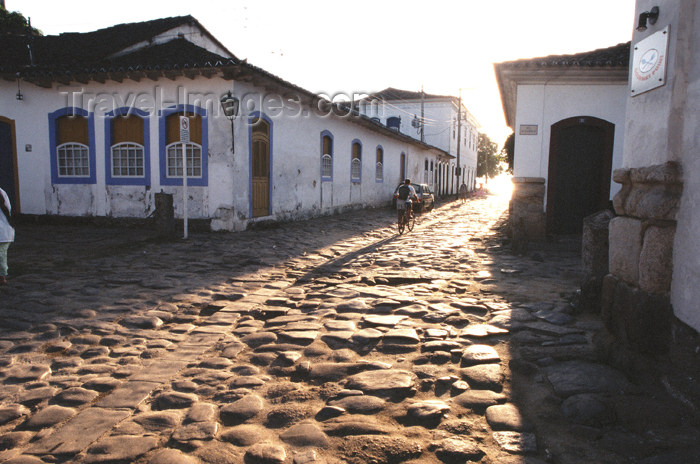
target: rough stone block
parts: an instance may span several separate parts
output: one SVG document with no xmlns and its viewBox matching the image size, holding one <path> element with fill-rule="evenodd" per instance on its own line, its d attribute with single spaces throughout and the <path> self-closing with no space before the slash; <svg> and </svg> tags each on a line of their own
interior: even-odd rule
<svg viewBox="0 0 700 464">
<path fill-rule="evenodd" d="M 603 311 L 602 316 L 608 331 L 612 333 L 619 342 L 635 351 L 646 353 L 654 353 L 667 352 L 671 337 L 672 311 L 668 294 L 650 294 L 616 279 L 610 275 L 605 277 L 603 285 Z"/>
<path fill-rule="evenodd" d="M 682 184 L 682 170 L 679 164 L 675 162 L 668 162 L 661 165 L 655 165 L 636 168 L 630 170 L 630 178 L 633 183 L 647 183 L 670 184 Z"/>
<path fill-rule="evenodd" d="M 610 273 L 630 284 L 637 285 L 639 278 L 639 258 L 642 246 L 642 222 L 636 219 L 625 217 L 616 217 L 611 220 L 609 225 L 610 229 L 609 236 L 609 265 Z"/>
<path fill-rule="evenodd" d="M 645 219 L 674 220 L 680 205 L 681 187 L 673 185 L 652 185 L 640 190 L 644 193 L 639 196 L 633 209 L 629 208 L 629 213 L 634 216 Z"/>
<path fill-rule="evenodd" d="M 582 248 L 582 261 L 584 274 L 588 277 L 601 277 L 608 274 L 609 264 L 608 254 L 609 242 L 609 223 L 614 216 L 611 211 L 605 210 L 586 217 L 583 221 Z"/>
<path fill-rule="evenodd" d="M 673 263 L 673 242 L 675 234 L 675 226 L 662 227 L 652 226 L 645 231 L 643 246 L 640 254 L 639 271 L 639 285 L 641 290 L 650 293 L 664 293 L 670 290 Z"/>
<path fill-rule="evenodd" d="M 613 181 L 617 183 L 623 184 L 628 184 L 631 182 L 630 177 L 630 169 L 624 168 L 613 169 Z"/>
<path fill-rule="evenodd" d="M 613 205 L 616 215 L 626 215 L 625 206 L 627 202 L 629 194 L 632 188 L 631 184 L 623 184 L 621 189 L 613 198 Z"/>
</svg>

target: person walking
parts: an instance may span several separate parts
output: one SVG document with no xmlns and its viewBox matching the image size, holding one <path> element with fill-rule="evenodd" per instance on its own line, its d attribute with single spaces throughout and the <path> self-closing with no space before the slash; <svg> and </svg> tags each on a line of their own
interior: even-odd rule
<svg viewBox="0 0 700 464">
<path fill-rule="evenodd" d="M 15 236 L 15 231 L 12 225 L 11 206 L 9 198 L 5 191 L 0 187 L 0 285 L 6 285 L 8 269 L 7 258 L 8 249 Z"/>
<path fill-rule="evenodd" d="M 459 196 L 463 203 L 466 202 L 467 194 L 467 190 L 468 190 L 466 185 L 463 181 L 459 188 Z"/>
</svg>

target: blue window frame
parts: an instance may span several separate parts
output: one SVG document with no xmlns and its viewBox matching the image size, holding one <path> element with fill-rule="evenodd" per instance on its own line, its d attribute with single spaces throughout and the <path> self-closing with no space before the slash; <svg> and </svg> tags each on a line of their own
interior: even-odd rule
<svg viewBox="0 0 700 464">
<path fill-rule="evenodd" d="M 334 157 L 333 146 L 334 140 L 331 132 L 325 130 L 321 132 L 321 153 L 321 181 L 333 181 L 333 155 Z"/>
<path fill-rule="evenodd" d="M 167 117 L 175 113 L 186 113 L 190 115 L 197 115 L 201 117 L 201 145 L 193 142 L 186 145 L 188 160 L 188 173 L 187 186 L 208 186 L 208 121 L 206 109 L 192 105 L 180 105 L 162 110 L 159 115 L 159 161 L 160 185 L 177 186 L 182 186 L 182 168 L 181 163 L 178 159 L 178 153 L 181 161 L 182 149 L 172 141 L 168 144 L 167 127 Z"/>
<path fill-rule="evenodd" d="M 384 179 L 383 165 L 384 157 L 384 151 L 382 146 L 378 145 L 376 149 L 376 160 L 375 179 L 377 183 L 382 183 Z"/>
<path fill-rule="evenodd" d="M 65 107 L 48 114 L 49 130 L 51 178 L 53 184 L 96 184 L 96 168 L 94 124 L 94 114 L 80 108 L 72 107 Z M 61 118 L 71 119 L 76 117 L 85 118 L 87 125 L 87 140 L 69 140 L 71 135 L 59 134 Z"/>
<path fill-rule="evenodd" d="M 105 177 L 107 185 L 151 185 L 150 156 L 150 128 L 149 113 L 136 108 L 122 107 L 105 114 Z M 142 120 L 143 128 L 142 145 L 135 140 L 122 141 L 115 144 L 113 127 L 115 118 L 124 116 L 137 116 Z"/>
<path fill-rule="evenodd" d="M 354 139 L 351 144 L 351 183 L 360 183 L 362 176 L 362 143 L 358 139 Z"/>
</svg>

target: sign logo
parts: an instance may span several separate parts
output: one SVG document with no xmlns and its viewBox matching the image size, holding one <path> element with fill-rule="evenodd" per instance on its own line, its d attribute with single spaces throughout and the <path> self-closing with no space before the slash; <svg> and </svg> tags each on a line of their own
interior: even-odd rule
<svg viewBox="0 0 700 464">
<path fill-rule="evenodd" d="M 647 50 L 641 58 L 639 66 L 639 71 L 645 74 L 651 71 L 655 66 L 659 60 L 660 55 L 657 49 L 651 49 Z"/>
</svg>

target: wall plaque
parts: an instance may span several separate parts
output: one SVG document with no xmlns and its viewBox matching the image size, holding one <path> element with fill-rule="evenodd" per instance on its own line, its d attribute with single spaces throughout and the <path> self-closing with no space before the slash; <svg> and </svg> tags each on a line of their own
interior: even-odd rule
<svg viewBox="0 0 700 464">
<path fill-rule="evenodd" d="M 538 125 L 531 125 L 521 124 L 519 127 L 519 134 L 522 135 L 537 135 L 538 133 Z"/>
<path fill-rule="evenodd" d="M 634 45 L 633 51 L 632 73 L 630 87 L 631 96 L 635 96 L 664 85 L 666 78 L 666 65 L 668 58 L 668 41 L 670 28 L 668 25 L 666 28 L 653 34 Z"/>
</svg>

